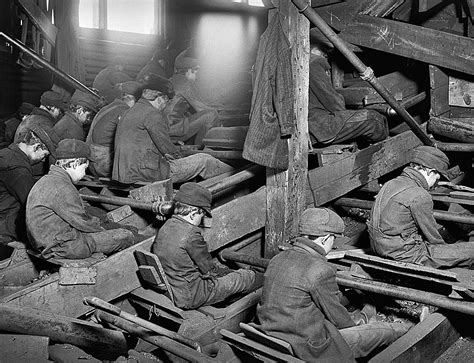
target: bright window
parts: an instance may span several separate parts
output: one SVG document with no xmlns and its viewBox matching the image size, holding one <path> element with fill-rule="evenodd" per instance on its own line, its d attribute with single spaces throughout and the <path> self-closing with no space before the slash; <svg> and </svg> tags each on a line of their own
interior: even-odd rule
<svg viewBox="0 0 474 363">
<path fill-rule="evenodd" d="M 80 0 L 79 7 L 79 26 L 87 28 L 99 28 L 99 0 Z"/>
</svg>

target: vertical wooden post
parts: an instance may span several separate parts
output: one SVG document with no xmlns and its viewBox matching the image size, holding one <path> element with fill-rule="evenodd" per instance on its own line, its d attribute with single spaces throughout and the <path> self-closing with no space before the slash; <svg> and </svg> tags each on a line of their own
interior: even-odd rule
<svg viewBox="0 0 474 363">
<path fill-rule="evenodd" d="M 282 20 L 282 25 L 292 47 L 292 60 L 293 82 L 287 87 L 294 90 L 294 114 L 295 132 L 288 141 L 289 151 L 289 166 L 287 171 L 281 171 L 267 168 L 267 205 L 265 246 L 264 255 L 269 258 L 278 253 L 278 245 L 286 241 L 297 234 L 300 215 L 306 205 L 305 190 L 307 179 L 308 129 L 307 119 L 308 107 L 309 68 L 309 21 L 302 15 L 298 11 L 291 1 L 283 1 L 273 0 L 274 5 L 279 9 L 269 10 L 269 18 L 276 15 L 271 12 L 279 12 Z"/>
</svg>

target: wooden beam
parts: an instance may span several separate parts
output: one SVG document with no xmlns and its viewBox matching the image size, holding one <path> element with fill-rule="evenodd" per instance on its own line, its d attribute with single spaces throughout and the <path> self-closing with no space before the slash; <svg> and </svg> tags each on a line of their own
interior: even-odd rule
<svg viewBox="0 0 474 363">
<path fill-rule="evenodd" d="M 214 251 L 242 237 L 263 227 L 265 224 L 266 188 L 262 187 L 253 193 L 240 197 L 221 206 L 213 209 L 212 228 L 204 230 L 204 237 L 207 242 L 209 251 Z"/>
<path fill-rule="evenodd" d="M 18 0 L 21 6 L 27 14 L 29 18 L 33 23 L 44 35 L 49 42 L 54 46 L 58 29 L 53 25 L 48 17 L 42 10 L 39 6 L 37 6 L 34 0 Z"/>
<path fill-rule="evenodd" d="M 0 334 L 0 351 L 2 354 L 2 361 L 9 362 L 47 362 L 49 357 L 48 350 L 49 338 L 45 336 L 27 335 Z"/>
<path fill-rule="evenodd" d="M 353 44 L 405 57 L 427 63 L 436 65 L 472 75 L 474 74 L 474 39 L 423 27 L 382 18 L 377 18 L 364 15 L 356 15 L 345 27 L 340 34 L 341 38 Z"/>
<path fill-rule="evenodd" d="M 421 141 L 414 135 L 412 131 L 407 131 L 403 133 L 372 145 L 332 164 L 314 169 L 308 172 L 309 187 L 314 201 L 314 205 L 319 206 L 342 196 L 350 191 L 355 189 L 408 163 L 409 151 L 415 147 L 421 145 Z"/>
<path fill-rule="evenodd" d="M 384 350 L 368 361 L 371 363 L 394 362 L 402 363 L 409 362 L 432 362 L 437 358 L 451 345 L 458 339 L 460 335 L 453 326 L 447 317 L 439 313 L 434 313 L 429 316 L 422 322 L 418 324 Z"/>
<path fill-rule="evenodd" d="M 289 157 L 288 170 L 282 171 L 267 168 L 266 228 L 265 245 L 264 253 L 266 257 L 271 257 L 278 252 L 278 245 L 298 233 L 299 216 L 306 206 L 306 196 L 304 192 L 307 178 L 308 130 L 307 116 L 308 108 L 309 64 L 309 22 L 305 16 L 299 13 L 296 7 L 290 1 L 279 1 L 279 8 L 269 12 L 269 16 L 282 16 L 282 24 L 284 32 L 291 46 L 291 65 L 293 77 L 292 84 L 287 86 L 293 90 L 293 118 L 296 129 L 288 141 Z"/>
<path fill-rule="evenodd" d="M 155 237 L 151 237 L 137 244 L 115 254 L 93 265 L 97 269 L 96 285 L 86 285 L 64 286 L 59 284 L 59 274 L 56 273 L 44 279 L 33 283 L 21 290 L 17 292 L 2 298 L 0 302 L 15 305 L 26 306 L 72 317 L 78 317 L 93 309 L 89 306 L 84 305 L 82 302 L 83 297 L 88 296 L 97 296 L 104 300 L 109 301 L 124 295 L 141 286 L 137 273 L 138 267 L 133 254 L 134 250 L 142 250 L 149 251 Z"/>
</svg>

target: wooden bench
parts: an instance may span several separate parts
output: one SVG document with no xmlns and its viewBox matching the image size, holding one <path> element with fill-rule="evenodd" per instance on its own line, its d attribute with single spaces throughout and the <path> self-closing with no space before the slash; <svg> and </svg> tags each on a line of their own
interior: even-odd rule
<svg viewBox="0 0 474 363">
<path fill-rule="evenodd" d="M 338 144 L 330 145 L 325 147 L 317 148 L 313 148 L 309 153 L 317 156 L 318 164 L 320 166 L 328 165 L 337 160 L 343 159 L 343 158 L 347 157 L 358 150 L 357 146 L 354 142 L 349 144 Z"/>
<path fill-rule="evenodd" d="M 223 329 L 220 332 L 223 337 L 223 340 L 240 351 L 244 352 L 265 362 L 304 362 L 294 356 L 292 347 L 288 342 L 268 335 L 263 332 L 254 324 L 250 323 L 248 324 L 240 323 L 239 326 L 244 334 L 236 334 Z"/>
</svg>

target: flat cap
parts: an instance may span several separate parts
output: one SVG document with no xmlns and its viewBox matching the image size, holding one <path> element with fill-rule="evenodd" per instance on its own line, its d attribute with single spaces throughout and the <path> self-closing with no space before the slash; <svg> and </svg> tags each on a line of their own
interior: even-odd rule
<svg viewBox="0 0 474 363">
<path fill-rule="evenodd" d="M 128 82 L 121 83 L 120 88 L 122 93 L 125 94 L 133 95 L 136 99 L 140 98 L 141 94 L 143 90 L 144 86 L 143 84 L 135 81 L 126 81 Z"/>
<path fill-rule="evenodd" d="M 56 157 L 56 151 L 59 141 L 60 143 L 60 138 L 52 128 L 44 124 L 45 123 L 41 124 L 41 119 L 46 117 L 39 115 L 31 115 L 27 117 L 29 117 L 31 122 L 30 126 L 28 127 L 41 141 L 45 145 L 52 156 Z"/>
<path fill-rule="evenodd" d="M 198 59 L 184 56 L 182 57 L 177 57 L 175 61 L 175 68 L 178 69 L 190 69 L 199 68 L 199 64 Z"/>
<path fill-rule="evenodd" d="M 92 158 L 90 148 L 86 143 L 80 140 L 72 139 L 62 139 L 59 143 L 56 149 L 55 158 L 58 159 L 67 159 L 86 158 L 92 161 L 97 161 Z"/>
<path fill-rule="evenodd" d="M 40 99 L 40 103 L 45 106 L 51 106 L 56 107 L 61 109 L 65 109 L 66 103 L 62 95 L 54 91 L 47 91 L 42 94 Z"/>
<path fill-rule="evenodd" d="M 201 208 L 205 211 L 208 216 L 212 216 L 211 210 L 211 206 L 212 196 L 209 190 L 193 182 L 189 182 L 181 185 L 180 189 L 178 191 L 175 196 L 174 200 L 185 204 Z"/>
<path fill-rule="evenodd" d="M 324 236 L 328 234 L 341 235 L 344 231 L 345 226 L 343 220 L 332 210 L 325 208 L 308 208 L 302 213 L 299 226 L 299 232 L 301 235 L 318 236 Z"/>
<path fill-rule="evenodd" d="M 91 111 L 96 112 L 98 112 L 99 106 L 99 99 L 91 95 L 80 90 L 76 90 L 70 100 L 71 105 L 72 104 L 79 105 L 85 107 Z"/>
<path fill-rule="evenodd" d="M 434 147 L 428 146 L 423 145 L 415 148 L 411 151 L 410 162 L 422 165 L 429 168 L 437 170 L 442 176 L 449 180 L 449 177 L 447 172 L 449 167 L 449 158 L 440 150 Z"/>
<path fill-rule="evenodd" d="M 175 95 L 173 83 L 167 79 L 163 77 L 152 74 L 148 74 L 144 80 L 144 84 L 143 88 L 158 91 L 167 95 L 171 100 Z"/>
<path fill-rule="evenodd" d="M 27 115 L 31 114 L 31 113 L 35 107 L 33 104 L 25 102 L 23 102 L 20 106 L 18 110 L 19 113 L 23 115 Z"/>
</svg>

